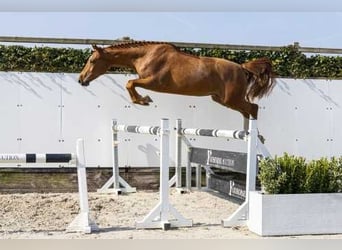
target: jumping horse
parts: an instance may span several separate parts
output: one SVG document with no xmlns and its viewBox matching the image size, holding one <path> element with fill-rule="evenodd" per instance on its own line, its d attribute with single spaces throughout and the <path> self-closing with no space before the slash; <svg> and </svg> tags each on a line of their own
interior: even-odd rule
<svg viewBox="0 0 342 250">
<path fill-rule="evenodd" d="M 181 51 L 176 47 L 169 43 L 157 42 L 129 42 L 105 47 L 93 46 L 93 51 L 79 76 L 79 83 L 84 86 L 88 86 L 90 82 L 103 74 L 112 67 L 126 67 L 134 69 L 140 78 L 128 80 L 126 87 L 133 103 L 144 105 L 148 105 L 153 100 L 148 96 L 142 97 L 134 88 L 139 87 L 158 92 L 194 96 L 211 96 L 212 100 L 231 109 L 238 111 L 247 119 L 251 117 L 257 120 L 258 110 L 258 105 L 251 102 L 256 98 L 261 98 L 271 92 L 274 84 L 274 76 L 271 61 L 266 58 L 262 58 L 246 62 L 241 65 L 231 61 L 219 58 L 209 57 L 194 56 Z"/>
</svg>

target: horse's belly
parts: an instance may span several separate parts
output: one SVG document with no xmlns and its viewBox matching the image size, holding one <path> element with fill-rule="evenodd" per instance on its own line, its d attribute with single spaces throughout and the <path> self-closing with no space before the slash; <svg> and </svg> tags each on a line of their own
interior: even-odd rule
<svg viewBox="0 0 342 250">
<path fill-rule="evenodd" d="M 195 83 L 191 82 L 183 83 L 178 83 L 172 82 L 174 83 L 167 83 L 158 91 L 162 92 L 176 94 L 184 95 L 197 96 L 205 96 L 215 94 L 216 92 L 211 83 Z"/>
</svg>

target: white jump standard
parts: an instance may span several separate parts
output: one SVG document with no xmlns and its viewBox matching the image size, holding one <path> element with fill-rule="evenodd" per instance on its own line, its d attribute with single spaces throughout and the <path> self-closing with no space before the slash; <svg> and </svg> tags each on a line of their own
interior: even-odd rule
<svg viewBox="0 0 342 250">
<path fill-rule="evenodd" d="M 127 193 L 136 192 L 136 188 L 130 186 L 119 174 L 119 169 L 118 142 L 118 132 L 120 131 L 131 132 L 132 128 L 127 128 L 132 126 L 119 125 L 117 124 L 117 120 L 113 119 L 112 121 L 111 128 L 113 147 L 112 155 L 113 173 L 112 177 L 99 189 L 97 191 L 101 193 L 112 193 L 121 194 L 122 192 Z"/>
<path fill-rule="evenodd" d="M 230 227 L 238 225 L 244 224 L 248 221 L 249 199 L 249 192 L 256 190 L 257 163 L 257 155 L 258 153 L 265 157 L 272 157 L 264 145 L 260 140 L 258 136 L 257 121 L 250 118 L 249 123 L 249 129 L 247 137 L 247 158 L 246 181 L 246 196 L 245 201 L 231 216 L 226 219 L 222 220 L 222 225 L 225 227 Z"/>
<path fill-rule="evenodd" d="M 175 160 L 176 164 L 175 168 L 176 184 L 176 188 L 182 191 L 189 191 L 191 188 L 191 163 L 189 160 L 191 157 L 192 150 L 194 148 L 185 136 L 189 135 L 194 136 L 219 137 L 234 139 L 245 140 L 247 135 L 246 131 L 240 130 L 232 130 L 212 129 L 190 128 L 182 128 L 182 120 L 177 118 L 176 125 L 176 153 Z M 187 190 L 182 189 L 181 184 L 181 163 L 182 155 L 181 157 L 182 149 L 182 141 L 186 144 L 188 150 L 188 154 L 187 158 L 188 158 L 186 169 L 186 179 L 185 184 L 186 182 L 185 189 Z M 197 179 L 196 181 L 199 187 L 200 177 L 200 167 L 196 169 L 197 174 L 196 175 Z M 207 168 L 207 172 L 211 170 Z"/>
<path fill-rule="evenodd" d="M 84 150 L 84 139 L 78 139 L 77 143 L 76 152 L 77 158 L 76 156 L 76 161 L 78 181 L 79 196 L 80 204 L 80 212 L 67 228 L 67 232 L 79 232 L 90 233 L 94 231 L 98 231 L 99 229 L 96 223 L 90 218 L 87 186 L 86 175 L 85 153 Z"/>
<path fill-rule="evenodd" d="M 133 133 L 143 134 L 160 135 L 160 198 L 159 202 L 145 217 L 142 221 L 136 222 L 136 229 L 153 228 L 161 228 L 165 230 L 171 227 L 192 227 L 192 220 L 185 219 L 169 202 L 169 166 L 170 162 L 169 157 L 169 136 L 170 132 L 169 127 L 169 119 L 161 119 L 161 127 L 155 126 L 136 126 L 116 125 L 114 129 L 118 131 Z"/>
<path fill-rule="evenodd" d="M 230 227 L 232 226 L 246 223 L 248 214 L 249 198 L 249 191 L 254 191 L 256 187 L 257 161 L 257 153 L 265 157 L 270 157 L 269 153 L 258 137 L 258 133 L 257 129 L 256 120 L 250 119 L 249 122 L 249 130 L 248 132 L 240 130 L 227 130 L 207 129 L 185 128 L 181 128 L 181 120 L 178 118 L 176 125 L 176 166 L 176 177 L 177 175 L 176 187 L 181 189 L 181 147 L 182 141 L 187 145 L 188 151 L 188 159 L 186 169 L 186 189 L 191 190 L 191 165 L 190 158 L 191 149 L 193 148 L 189 141 L 185 137 L 186 135 L 199 136 L 222 137 L 247 141 L 247 156 L 246 179 L 246 193 L 245 202 L 240 206 L 236 212 L 232 214 L 229 218 L 222 220 L 223 227 Z M 200 166 L 196 169 L 197 177 L 197 182 L 199 182 L 200 170 L 199 172 Z M 206 170 L 210 172 L 212 170 L 205 165 Z"/>
<path fill-rule="evenodd" d="M 80 211 L 76 218 L 69 225 L 66 230 L 68 232 L 75 232 L 90 233 L 94 231 L 98 231 L 97 225 L 90 219 L 89 212 L 87 189 L 86 170 L 85 166 L 84 143 L 83 139 L 78 139 L 76 147 L 76 154 L 10 154 L 0 154 L 0 163 L 39 163 L 71 163 L 76 164 L 77 169 L 78 185 L 80 205 Z"/>
</svg>

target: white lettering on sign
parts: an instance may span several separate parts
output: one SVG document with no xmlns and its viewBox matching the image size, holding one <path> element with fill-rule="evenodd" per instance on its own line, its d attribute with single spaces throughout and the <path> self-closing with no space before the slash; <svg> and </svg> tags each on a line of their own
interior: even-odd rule
<svg viewBox="0 0 342 250">
<path fill-rule="evenodd" d="M 213 156 L 213 154 L 212 150 L 209 149 L 207 152 L 207 165 L 219 165 L 223 166 L 234 167 L 235 165 L 235 160 L 227 158 L 217 157 L 219 156 Z"/>
<path fill-rule="evenodd" d="M 234 181 L 230 181 L 230 195 L 233 196 L 237 197 L 241 197 L 245 198 L 246 196 L 246 190 L 242 187 L 238 185 L 237 184 L 236 186 Z"/>
<path fill-rule="evenodd" d="M 6 155 L 2 154 L 1 156 L 0 154 L 0 161 L 17 161 L 19 160 L 19 156 L 17 155 L 12 155 L 10 154 Z"/>
<path fill-rule="evenodd" d="M 220 157 L 210 156 L 208 162 L 209 164 L 208 165 L 212 164 L 219 165 L 227 166 L 232 167 L 235 165 L 235 161 L 232 159 L 222 158 Z"/>
</svg>

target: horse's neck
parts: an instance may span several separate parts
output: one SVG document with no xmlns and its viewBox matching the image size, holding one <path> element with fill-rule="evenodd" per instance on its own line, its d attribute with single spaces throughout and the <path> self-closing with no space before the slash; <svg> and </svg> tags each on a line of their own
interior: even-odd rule
<svg viewBox="0 0 342 250">
<path fill-rule="evenodd" d="M 135 48 L 119 48 L 121 49 L 116 49 L 108 50 L 108 59 L 111 63 L 112 65 L 116 66 L 120 66 L 133 68 L 135 67 L 134 63 L 136 59 L 143 56 L 146 52 L 143 50 Z"/>
</svg>

